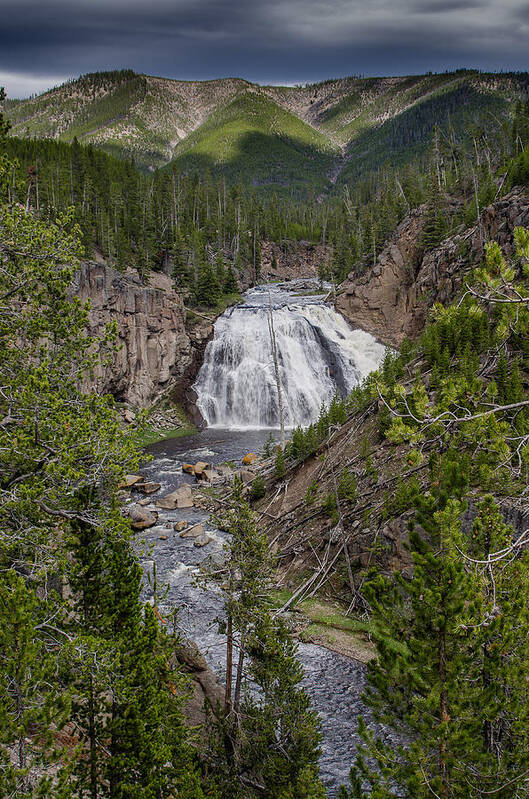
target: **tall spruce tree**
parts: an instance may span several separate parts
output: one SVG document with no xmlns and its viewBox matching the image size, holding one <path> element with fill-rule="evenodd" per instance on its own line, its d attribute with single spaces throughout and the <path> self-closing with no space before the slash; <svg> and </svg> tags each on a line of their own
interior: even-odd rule
<svg viewBox="0 0 529 799">
<path fill-rule="evenodd" d="M 226 682 L 224 711 L 217 720 L 217 728 L 210 754 L 220 794 L 227 799 L 251 796 L 263 796 L 269 799 L 321 799 L 325 794 L 318 777 L 319 725 L 306 693 L 300 685 L 304 673 L 295 655 L 295 647 L 282 622 L 274 618 L 266 599 L 272 573 L 272 563 L 265 534 L 258 530 L 255 516 L 242 494 L 242 483 L 236 483 L 228 519 L 231 536 L 225 567 L 214 576 L 220 581 L 226 617 L 220 624 L 226 639 Z"/>
<path fill-rule="evenodd" d="M 2 796 L 18 799 L 28 799 L 35 797 L 53 799 L 70 799 L 72 792 L 69 776 L 78 756 L 72 740 L 67 747 L 68 735 L 64 734 L 69 718 L 71 696 L 60 680 L 53 621 L 49 618 L 51 608 L 36 597 L 33 587 L 26 585 L 24 578 L 11 570 L 2 573 L 0 581 L 0 606 L 2 610 L 2 623 L 0 627 L 0 792 Z"/>
<path fill-rule="evenodd" d="M 222 288 L 218 280 L 216 272 L 205 255 L 199 259 L 197 283 L 196 281 L 195 297 L 197 304 L 209 307 L 215 307 L 218 303 L 222 295 Z"/>
<path fill-rule="evenodd" d="M 428 359 L 439 365 L 435 380 L 417 378 L 405 385 L 377 386 L 391 417 L 385 433 L 391 442 L 409 444 L 408 457 L 420 460 L 429 454 L 427 478 L 412 492 L 416 526 L 410 533 L 413 577 L 374 578 L 367 591 L 377 628 L 377 658 L 369 666 L 366 699 L 378 719 L 400 734 L 401 745 L 379 739 L 362 723 L 360 731 L 365 743 L 352 774 L 351 797 L 395 797 L 399 795 L 453 797 L 518 797 L 527 792 L 529 726 L 523 687 L 527 673 L 526 639 L 529 632 L 527 531 L 516 534 L 505 525 L 498 507 L 489 496 L 478 502 L 488 488 L 511 498 L 525 491 L 528 464 L 526 446 L 529 434 L 519 357 L 515 354 L 528 329 L 527 290 L 529 234 L 519 228 L 515 232 L 515 261 L 507 262 L 497 244 L 487 245 L 485 266 L 477 271 L 467 291 L 474 296 L 445 309 L 438 307 L 422 339 Z M 479 511 L 471 530 L 464 509 Z M 506 366 L 514 361 L 511 379 Z"/>
</svg>

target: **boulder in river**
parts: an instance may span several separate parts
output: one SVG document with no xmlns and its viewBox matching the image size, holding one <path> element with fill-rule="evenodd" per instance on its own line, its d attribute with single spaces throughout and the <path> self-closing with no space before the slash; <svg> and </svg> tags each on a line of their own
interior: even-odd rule
<svg viewBox="0 0 529 799">
<path fill-rule="evenodd" d="M 194 475 L 195 473 L 194 466 L 191 464 L 187 463 L 183 463 L 182 466 L 182 471 L 189 474 Z"/>
<path fill-rule="evenodd" d="M 183 507 L 192 507 L 193 505 L 191 487 L 187 484 L 183 484 L 179 488 L 163 497 L 159 498 L 156 502 L 157 507 L 167 510 L 172 510 Z"/>
<path fill-rule="evenodd" d="M 196 547 L 201 547 L 205 546 L 210 543 L 213 539 L 205 533 L 204 533 L 195 538 L 194 545 Z"/>
<path fill-rule="evenodd" d="M 198 461 L 194 466 L 194 473 L 197 479 L 201 479 L 203 475 L 204 471 L 210 469 L 210 464 L 202 461 Z"/>
<path fill-rule="evenodd" d="M 155 511 L 148 510 L 136 504 L 130 508 L 129 513 L 131 527 L 135 530 L 141 530 L 146 529 L 155 525 L 158 519 L 158 513 Z"/>
<path fill-rule="evenodd" d="M 194 507 L 194 501 L 192 497 L 183 497 L 178 499 L 177 506 L 178 509 L 183 509 L 190 508 Z"/>
<path fill-rule="evenodd" d="M 123 478 L 118 485 L 118 489 L 128 489 L 143 481 L 144 479 L 142 475 L 132 474 L 126 474 Z"/>
<path fill-rule="evenodd" d="M 183 531 L 180 536 L 182 538 L 196 538 L 205 534 L 205 530 L 204 526 L 199 522 L 190 528 Z"/>
<path fill-rule="evenodd" d="M 177 532 L 181 532 L 187 529 L 188 525 L 188 524 L 187 520 L 182 520 L 180 521 L 175 523 L 174 526 L 174 530 Z"/>
<path fill-rule="evenodd" d="M 224 480 L 221 474 L 215 470 L 211 469 L 206 469 L 202 474 L 202 478 L 207 482 L 211 483 L 215 483 Z"/>
<path fill-rule="evenodd" d="M 151 482 L 145 482 L 143 483 L 139 483 L 135 484 L 135 488 L 142 493 L 147 494 L 151 494 L 157 492 L 161 487 L 161 483 Z"/>
</svg>

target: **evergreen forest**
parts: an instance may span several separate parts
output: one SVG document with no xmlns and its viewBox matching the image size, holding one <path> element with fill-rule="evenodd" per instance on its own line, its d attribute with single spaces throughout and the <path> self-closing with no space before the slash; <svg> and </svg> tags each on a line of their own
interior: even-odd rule
<svg viewBox="0 0 529 799">
<path fill-rule="evenodd" d="M 529 100 L 525 75 L 510 77 L 519 92 L 512 104 L 493 96 L 484 114 L 483 94 L 463 82 L 448 94 L 443 76 L 427 76 L 432 99 L 409 107 L 404 121 L 384 123 L 382 133 L 359 115 L 348 121 L 359 100 L 349 93 L 327 112 L 321 127 L 350 143 L 337 175 L 317 129 L 276 116 L 281 135 L 272 150 L 253 130 L 241 165 L 228 171 L 206 157 L 212 149 L 231 146 L 242 122 L 258 112 L 263 138 L 272 109 L 270 96 L 235 96 L 181 143 L 174 159 L 146 158 L 111 143 L 82 142 L 87 129 L 110 115 L 106 87 L 113 85 L 113 109 L 150 97 L 146 80 L 127 71 L 84 77 L 95 104 L 86 120 L 76 107 L 68 137 L 24 129 L 18 101 L 6 102 L 0 125 L 0 797 L 23 799 L 322 799 L 329 795 L 319 762 L 326 743 L 298 654 L 299 642 L 320 646 L 321 629 L 352 633 L 369 654 L 362 662 L 362 707 L 339 799 L 521 799 L 529 796 L 529 535 L 527 505 L 529 471 L 529 223 L 520 219 L 529 206 Z M 252 458 L 221 493 L 206 485 L 216 527 L 227 534 L 222 560 L 206 559 L 195 579 L 198 590 L 214 590 L 220 609 L 216 623 L 224 666 L 214 701 L 204 702 L 199 726 L 188 719 L 196 681 L 190 663 L 184 608 L 169 603 L 153 557 L 149 575 L 140 566 L 137 531 L 122 503 L 128 480 L 149 464 L 140 436 L 152 408 L 136 409 L 135 425 L 126 424 L 120 398 L 95 389 L 94 376 L 119 353 L 123 337 L 117 319 L 94 336 L 89 307 L 71 289 L 81 264 L 96 263 L 147 288 L 152 276 L 165 275 L 181 299 L 183 318 L 214 320 L 253 286 L 268 283 L 278 259 L 264 265 L 263 252 L 290 256 L 303 248 L 319 248 L 318 280 L 328 296 L 343 294 L 344 283 L 370 283 L 381 273 L 380 257 L 409 219 L 421 219 L 408 281 L 413 284 L 416 265 L 452 240 L 464 267 L 447 302 L 428 304 L 421 333 L 387 349 L 379 367 L 348 394 L 336 392 L 310 425 L 292 427 L 284 441 L 268 440 L 252 475 Z M 510 202 L 515 188 L 526 201 L 503 240 L 482 241 L 479 263 L 471 261 L 463 234 L 479 235 L 484 209 Z M 282 397 L 271 299 L 269 329 L 280 410 Z M 290 180 L 277 176 L 271 154 L 292 160 Z M 412 96 L 419 82 L 409 77 L 403 89 Z M 277 177 L 263 190 L 262 176 L 268 171 Z M 286 498 L 293 485 L 300 495 L 289 506 Z M 303 613 L 312 620 L 300 633 L 298 621 Z"/>
</svg>

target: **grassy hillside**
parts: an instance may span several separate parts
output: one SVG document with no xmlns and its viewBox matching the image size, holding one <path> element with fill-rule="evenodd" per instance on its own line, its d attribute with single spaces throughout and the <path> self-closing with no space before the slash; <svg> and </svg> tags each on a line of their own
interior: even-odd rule
<svg viewBox="0 0 529 799">
<path fill-rule="evenodd" d="M 328 138 L 263 95 L 254 91 L 247 91 L 215 114 L 191 135 L 176 147 L 174 162 L 185 171 L 202 170 L 206 169 L 216 176 L 220 176 L 256 187 L 271 187 L 280 192 L 283 187 L 295 192 L 305 188 L 310 181 L 319 192 L 329 188 L 328 174 L 335 160 L 336 150 Z"/>
<path fill-rule="evenodd" d="M 228 102 L 248 85 L 245 81 L 234 79 L 199 82 L 182 82 L 136 74 L 129 70 L 118 72 L 93 73 L 67 83 L 35 98 L 6 103 L 6 115 L 12 123 L 12 134 L 16 136 L 43 138 L 51 137 L 71 142 L 75 136 L 85 144 L 91 143 L 115 155 L 134 157 L 140 167 L 153 168 L 163 165 L 171 159 L 175 145 L 208 118 L 219 105 Z"/>
<path fill-rule="evenodd" d="M 393 166 L 411 162 L 423 154 L 430 145 L 436 127 L 443 138 L 454 137 L 460 141 L 470 138 L 473 133 L 479 138 L 481 130 L 489 131 L 500 128 L 509 117 L 510 103 L 503 95 L 490 92 L 480 91 L 467 81 L 459 80 L 442 86 L 409 104 L 399 113 L 388 117 L 375 126 L 369 124 L 368 116 L 365 112 L 355 120 L 354 129 L 346 148 L 346 164 L 340 176 L 340 182 L 346 182 L 389 161 Z M 348 129 L 352 133 L 352 122 Z"/>
<path fill-rule="evenodd" d="M 126 71 L 89 74 L 32 99 L 7 102 L 6 112 L 13 125 L 13 136 L 80 140 L 120 156 L 133 156 L 140 167 L 151 170 L 174 160 L 184 170 L 208 171 L 265 191 L 287 190 L 297 194 L 311 185 L 320 193 L 330 188 L 334 182 L 350 181 L 388 161 L 399 164 L 416 159 L 429 146 L 435 124 L 463 139 L 471 128 L 500 128 L 515 102 L 529 95 L 529 73 L 484 74 L 474 71 L 387 78 L 344 78 L 298 87 L 259 86 L 240 79 L 187 82 L 136 74 Z"/>
</svg>

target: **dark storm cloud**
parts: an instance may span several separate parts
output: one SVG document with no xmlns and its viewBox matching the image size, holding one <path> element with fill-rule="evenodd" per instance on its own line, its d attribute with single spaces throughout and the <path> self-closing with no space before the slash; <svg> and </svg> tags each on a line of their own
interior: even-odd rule
<svg viewBox="0 0 529 799">
<path fill-rule="evenodd" d="M 153 0 L 149 3 L 137 0 L 51 0 L 0 0 L 0 82 L 5 82 L 11 95 L 35 90 L 86 71 L 127 66 L 143 72 L 185 79 L 238 75 L 262 82 L 296 82 L 347 74 L 397 74 L 471 66 L 487 69 L 529 68 L 527 41 L 528 3 L 517 0 L 339 0 L 205 0 Z"/>
<path fill-rule="evenodd" d="M 523 3 L 520 7 L 515 10 L 515 15 L 517 19 L 524 22 L 529 23 L 529 2 Z"/>
<path fill-rule="evenodd" d="M 445 14 L 457 11 L 464 11 L 470 9 L 482 8 L 488 4 L 483 2 L 483 0 L 425 0 L 425 2 L 419 2 L 411 4 L 411 10 L 416 13 L 425 14 Z"/>
</svg>

